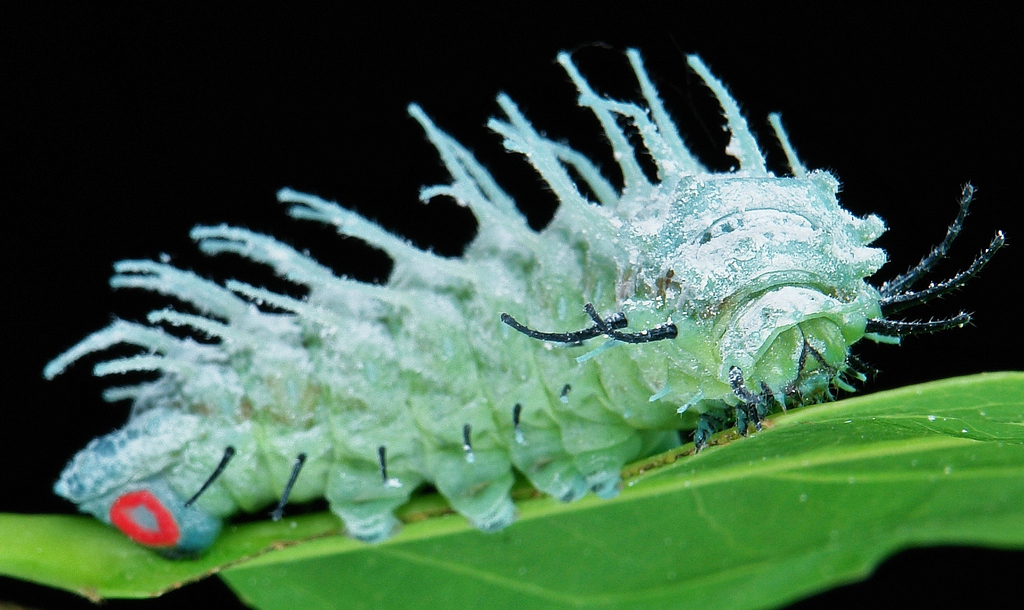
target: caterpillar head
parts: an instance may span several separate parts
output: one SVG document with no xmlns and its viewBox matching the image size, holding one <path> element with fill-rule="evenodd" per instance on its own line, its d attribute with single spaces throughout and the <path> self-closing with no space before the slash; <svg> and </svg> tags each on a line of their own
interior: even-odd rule
<svg viewBox="0 0 1024 610">
<path fill-rule="evenodd" d="M 184 556 L 199 553 L 211 544 L 220 531 L 221 520 L 197 506 L 186 506 L 186 500 L 169 483 L 165 474 L 184 444 L 196 437 L 200 429 L 197 416 L 162 408 L 154 408 L 137 414 L 124 428 L 94 439 L 71 460 L 54 487 L 55 493 L 77 504 L 82 512 L 90 513 L 102 521 L 115 526 L 131 539 L 145 546 L 153 548 L 168 556 Z"/>
<path fill-rule="evenodd" d="M 857 218 L 841 208 L 837 200 L 838 183 L 828 172 L 816 171 L 791 177 L 698 175 L 681 178 L 658 216 L 647 223 L 631 218 L 638 255 L 634 269 L 625 271 L 632 283 L 625 291 L 647 311 L 659 310 L 683 328 L 676 342 L 689 352 L 707 359 L 705 370 L 717 371 L 717 385 L 721 397 L 731 396 L 730 371 L 737 366 L 754 388 L 765 387 L 777 394 L 796 392 L 805 397 L 822 393 L 845 363 L 850 345 L 863 338 L 868 318 L 879 316 L 878 291 L 864 281 L 887 260 L 883 250 L 869 246 L 885 229 L 879 217 Z M 637 317 L 628 304 L 623 308 L 628 317 Z"/>
<path fill-rule="evenodd" d="M 869 246 L 885 229 L 877 215 L 858 219 L 839 206 L 837 199 L 838 183 L 829 173 L 818 171 L 795 177 L 716 182 L 713 188 L 696 189 L 721 208 L 706 210 L 704 218 L 708 228 L 699 236 L 693 235 L 685 256 L 692 256 L 692 272 L 713 287 L 701 302 L 692 304 L 701 313 L 713 311 L 719 357 L 719 379 L 728 380 L 733 366 L 741 369 L 753 387 L 767 387 L 777 394 L 795 392 L 806 398 L 821 395 L 846 361 L 850 346 L 863 337 L 868 318 L 879 315 L 877 291 L 865 281 L 887 261 L 883 250 Z M 734 254 L 728 272 L 709 263 L 722 257 L 727 250 Z"/>
</svg>

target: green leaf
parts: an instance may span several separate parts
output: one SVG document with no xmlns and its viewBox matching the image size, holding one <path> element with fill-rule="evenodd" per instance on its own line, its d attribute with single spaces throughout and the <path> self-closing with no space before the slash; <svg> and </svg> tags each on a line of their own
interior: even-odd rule
<svg viewBox="0 0 1024 610">
<path fill-rule="evenodd" d="M 371 547 L 337 535 L 338 521 L 326 514 L 231 527 L 206 556 L 196 561 L 167 561 L 133 545 L 111 529 L 83 517 L 0 515 L 0 572 L 95 596 L 147 596 L 217 570 L 246 602 L 258 608 L 398 608 L 430 606 L 436 610 L 482 606 L 497 608 L 764 608 L 866 576 L 883 557 L 908 546 L 958 543 L 1024 549 L 1024 373 L 1015 371 L 957 378 L 800 409 L 770 419 L 764 431 L 739 441 L 731 433 L 697 456 L 685 455 L 687 447 L 627 468 L 624 492 L 614 500 L 585 499 L 568 505 L 544 497 L 521 500 L 519 522 L 497 534 L 480 534 L 430 496 L 404 508 L 405 530 L 389 542 Z M 267 549 L 310 538 L 277 551 Z"/>
<path fill-rule="evenodd" d="M 90 517 L 81 516 L 0 514 L 0 574 L 24 579 L 71 591 L 97 601 L 103 598 L 137 598 L 154 596 L 216 572 L 235 563 L 295 540 L 308 539 L 340 531 L 338 520 L 330 514 L 311 515 L 279 522 L 263 522 L 228 527 L 211 550 L 198 560 L 168 560 L 134 543 L 114 529 Z"/>
</svg>

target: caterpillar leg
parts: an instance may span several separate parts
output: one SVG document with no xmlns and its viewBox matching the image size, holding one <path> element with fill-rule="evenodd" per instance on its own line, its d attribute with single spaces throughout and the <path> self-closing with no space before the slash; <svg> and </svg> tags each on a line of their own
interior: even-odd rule
<svg viewBox="0 0 1024 610">
<path fill-rule="evenodd" d="M 700 414 L 694 434 L 694 439 L 695 453 L 698 453 L 706 447 L 714 433 L 722 429 L 725 420 L 709 412 L 705 412 Z"/>
<path fill-rule="evenodd" d="M 637 458 L 641 453 L 645 442 L 642 434 L 635 429 L 622 423 L 603 420 L 593 421 L 569 413 L 561 415 L 559 422 L 561 430 L 561 442 L 567 453 L 571 455 L 575 467 L 583 476 L 586 488 L 603 498 L 611 498 L 618 495 L 621 479 L 621 471 L 624 465 Z"/>
<path fill-rule="evenodd" d="M 476 527 L 484 531 L 498 531 L 515 521 L 515 509 L 509 494 L 514 480 L 510 463 L 504 449 L 499 447 L 484 449 L 472 446 L 472 453 L 438 448 L 428 451 L 425 457 L 426 466 L 437 489 L 450 502 L 452 508 L 464 516 Z"/>
<path fill-rule="evenodd" d="M 567 383 L 560 388 L 556 385 L 552 388 L 553 404 L 557 403 L 558 407 L 552 409 L 551 414 L 556 420 L 561 436 L 559 444 L 572 459 L 576 469 L 582 474 L 586 488 L 602 498 L 615 497 L 620 492 L 621 471 L 624 466 L 641 455 L 647 441 L 643 433 L 628 423 L 612 404 L 595 369 L 591 368 L 566 379 Z"/>
<path fill-rule="evenodd" d="M 532 426 L 525 424 L 518 428 L 519 435 L 510 446 L 510 457 L 517 469 L 524 474 L 537 489 L 564 502 L 574 501 L 584 496 L 588 490 L 586 479 L 576 466 L 572 456 L 563 450 L 561 432 L 557 427 L 546 427 Z"/>
<path fill-rule="evenodd" d="M 564 447 L 565 455 L 552 456 L 550 463 L 536 462 L 532 469 L 541 471 L 548 480 L 543 488 L 539 483 L 538 488 L 564 501 L 576 500 L 592 490 L 597 496 L 608 499 L 617 496 L 620 490 L 621 471 L 624 466 L 641 454 L 645 441 L 644 437 L 634 429 L 624 426 L 612 427 L 605 423 L 591 422 L 577 418 L 572 421 L 560 421 L 561 435 L 555 442 Z M 536 479 L 529 467 L 522 470 L 534 483 Z"/>
<path fill-rule="evenodd" d="M 538 490 L 563 502 L 572 502 L 585 496 L 589 488 L 587 480 L 578 469 L 570 456 L 562 454 L 550 456 L 538 455 L 527 465 L 516 466 Z"/>
<path fill-rule="evenodd" d="M 410 494 L 423 481 L 418 475 L 408 472 L 382 474 L 381 465 L 368 461 L 348 461 L 334 465 L 329 474 L 325 495 L 332 511 L 344 521 L 346 532 L 354 538 L 367 542 L 380 542 L 390 537 L 400 523 L 394 515 L 395 509 L 408 501 Z"/>
<path fill-rule="evenodd" d="M 736 428 L 741 436 L 746 436 L 749 423 L 753 423 L 757 431 L 761 430 L 761 419 L 767 410 L 764 405 L 765 401 L 762 396 L 751 391 L 745 385 L 742 371 L 734 365 L 729 372 L 729 382 L 734 394 L 741 400 L 741 404 L 736 407 Z"/>
</svg>

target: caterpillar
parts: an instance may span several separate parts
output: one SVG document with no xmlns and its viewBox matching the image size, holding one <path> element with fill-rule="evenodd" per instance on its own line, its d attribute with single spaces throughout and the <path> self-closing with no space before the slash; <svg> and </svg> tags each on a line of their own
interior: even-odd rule
<svg viewBox="0 0 1024 610">
<path fill-rule="evenodd" d="M 950 293 L 974 277 L 1005 243 L 1001 231 L 963 272 L 915 290 L 951 248 L 972 202 L 973 187 L 963 187 L 958 214 L 941 243 L 909 271 L 877 286 L 867 281 L 887 261 L 885 252 L 871 245 L 886 228 L 875 214 L 859 219 L 838 205 L 838 180 L 826 171 L 806 169 L 797 156 L 776 113 L 768 118 L 789 166 L 788 176 L 774 176 L 734 98 L 696 55 L 686 60 L 723 108 L 735 169 L 713 172 L 688 150 L 635 49 L 626 51 L 643 104 L 607 99 L 593 90 L 566 52 L 557 59 L 579 91 L 579 105 L 592 111 L 611 147 L 621 187 L 592 158 L 539 132 L 507 95 L 496 99 L 505 117 L 488 121 L 508 151 L 524 156 L 560 203 L 552 221 L 539 232 L 529 227 L 512 199 L 468 150 L 436 126 L 419 106 L 409 105 L 453 180 L 420 190 L 423 202 L 445 196 L 471 209 L 480 227 L 461 258 L 444 258 L 419 248 L 335 203 L 287 188 L 277 194 L 293 218 L 322 223 L 385 252 L 395 263 L 386 285 L 348 279 L 271 236 L 232 226 L 195 226 L 190 235 L 206 255 L 234 254 L 259 263 L 309 293 L 300 299 L 238 280 L 217 283 L 159 260 L 126 260 L 115 263 L 111 286 L 159 292 L 185 306 L 151 311 L 144 323 L 116 320 L 55 358 L 43 370 L 50 380 L 84 356 L 126 343 L 142 352 L 97 363 L 95 376 L 155 371 L 157 379 L 105 390 L 105 400 L 133 402 L 126 426 L 90 442 L 69 462 L 53 490 L 137 542 L 174 558 L 199 554 L 215 542 L 225 517 L 274 505 L 272 517 L 280 518 L 287 503 L 325 497 L 352 537 L 372 543 L 388 539 L 399 525 L 393 511 L 428 483 L 475 526 L 486 531 L 501 530 L 516 519 L 509 493 L 517 471 L 539 490 L 568 503 L 592 492 L 602 497 L 616 496 L 624 464 L 680 444 L 683 430 L 700 452 L 716 432 L 732 425 L 742 436 L 759 429 L 768 412 L 827 400 L 865 380 L 869 368 L 850 353 L 860 339 L 896 344 L 904 336 L 964 326 L 968 313 L 927 321 L 899 320 L 892 315 Z"/>
</svg>

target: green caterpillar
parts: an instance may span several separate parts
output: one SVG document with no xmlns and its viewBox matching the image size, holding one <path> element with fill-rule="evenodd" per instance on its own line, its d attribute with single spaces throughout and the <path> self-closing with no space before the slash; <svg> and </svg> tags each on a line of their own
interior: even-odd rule
<svg viewBox="0 0 1024 610">
<path fill-rule="evenodd" d="M 423 188 L 420 198 L 451 197 L 474 213 L 480 229 L 461 259 L 447 259 L 423 251 L 337 204 L 285 188 L 278 195 L 292 217 L 324 223 L 386 252 L 395 263 L 387 285 L 371 285 L 343 277 L 270 236 L 228 226 L 197 226 L 191 234 L 205 254 L 233 253 L 267 265 L 278 275 L 309 290 L 301 300 L 235 280 L 220 285 L 159 261 L 132 260 L 117 262 L 111 286 L 141 288 L 173 297 L 200 313 L 168 309 L 152 311 L 145 324 L 117 320 L 50 362 L 44 374 L 51 379 L 80 357 L 121 343 L 140 346 L 142 353 L 98 363 L 96 376 L 157 370 L 158 380 L 108 390 L 105 399 L 134 401 L 126 427 L 92 441 L 68 464 L 54 491 L 143 544 L 173 556 L 199 554 L 217 538 L 223 517 L 277 503 L 276 519 L 287 502 L 325 497 L 351 536 L 371 542 L 389 538 L 398 524 L 392 513 L 423 483 L 433 484 L 455 509 L 482 530 L 500 530 L 516 518 L 509 494 L 516 469 L 545 493 L 569 502 L 593 491 L 604 498 L 617 494 L 623 464 L 678 444 L 680 430 L 692 431 L 696 451 L 706 446 L 714 432 L 732 423 L 744 435 L 774 408 L 817 402 L 865 377 L 849 348 L 863 338 L 898 344 L 900 336 L 963 326 L 968 314 L 927 322 L 893 321 L 890 314 L 958 289 L 984 266 L 1004 242 L 1001 232 L 967 270 L 918 292 L 912 289 L 946 254 L 970 205 L 972 189 L 965 186 L 959 214 L 943 242 L 910 271 L 877 288 L 865 280 L 887 261 L 883 250 L 869 246 L 886 228 L 878 217 L 855 218 L 837 203 L 838 182 L 829 172 L 804 169 L 775 114 L 769 117 L 792 175 L 772 175 L 736 103 L 696 56 L 687 61 L 721 103 L 731 137 L 726 152 L 738 161 L 734 171 L 711 172 L 687 149 L 635 51 L 626 52 L 645 104 L 607 100 L 593 91 L 566 53 L 557 57 L 609 140 L 624 186 L 618 189 L 587 156 L 538 132 L 508 97 L 497 97 L 505 118 L 488 122 L 510 151 L 524 155 L 561 203 L 551 223 L 539 233 L 529 228 L 513 201 L 464 147 L 437 128 L 417 105 L 409 106 L 452 176 L 452 183 Z M 200 342 L 163 330 L 177 326 L 215 341 Z M 640 160 L 652 165 L 657 179 L 649 179 Z"/>
</svg>

